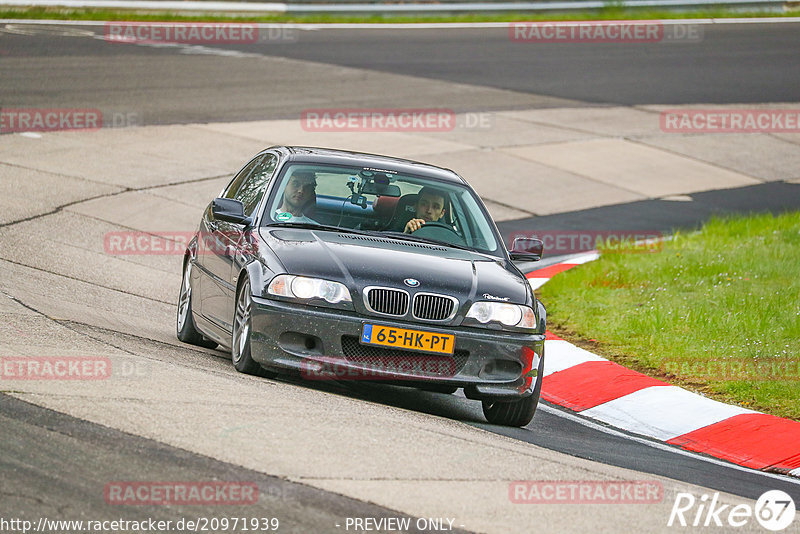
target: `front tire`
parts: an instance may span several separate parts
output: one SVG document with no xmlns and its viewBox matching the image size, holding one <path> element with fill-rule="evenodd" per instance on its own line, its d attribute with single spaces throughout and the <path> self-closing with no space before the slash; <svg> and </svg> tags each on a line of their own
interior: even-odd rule
<svg viewBox="0 0 800 534">
<path fill-rule="evenodd" d="M 544 355 L 542 353 L 537 371 L 537 382 L 531 395 L 517 401 L 507 402 L 500 402 L 482 401 L 482 407 L 484 415 L 489 423 L 500 425 L 518 427 L 523 427 L 530 423 L 534 415 L 539 402 L 544 371 Z"/>
<path fill-rule="evenodd" d="M 521 427 L 526 426 L 532 419 L 535 413 L 539 398 L 539 395 L 535 392 L 529 396 L 517 401 L 507 402 L 498 402 L 482 401 L 482 406 L 484 415 L 489 423 L 506 426 Z"/>
<path fill-rule="evenodd" d="M 277 377 L 277 374 L 263 369 L 259 363 L 252 359 L 251 352 L 251 344 L 252 320 L 251 316 L 252 302 L 250 286 L 247 280 L 242 283 L 237 295 L 231 350 L 232 361 L 236 370 L 242 373 L 269 378 Z"/>
<path fill-rule="evenodd" d="M 196 329 L 193 319 L 191 301 L 192 292 L 190 281 L 192 264 L 188 257 L 184 264 L 183 274 L 177 309 L 176 326 L 176 334 L 178 339 L 183 342 L 208 348 L 217 348 L 217 343 L 207 339 Z"/>
</svg>

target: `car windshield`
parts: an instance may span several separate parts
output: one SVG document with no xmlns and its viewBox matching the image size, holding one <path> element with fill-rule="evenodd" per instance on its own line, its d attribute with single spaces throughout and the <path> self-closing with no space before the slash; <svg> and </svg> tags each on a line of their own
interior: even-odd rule
<svg viewBox="0 0 800 534">
<path fill-rule="evenodd" d="M 317 225 L 355 231 L 374 233 L 405 239 L 434 242 L 495 255 L 503 255 L 486 211 L 472 190 L 462 184 L 442 182 L 416 175 L 404 175 L 391 171 L 362 167 L 310 164 L 289 164 L 283 171 L 266 206 L 262 225 Z"/>
</svg>

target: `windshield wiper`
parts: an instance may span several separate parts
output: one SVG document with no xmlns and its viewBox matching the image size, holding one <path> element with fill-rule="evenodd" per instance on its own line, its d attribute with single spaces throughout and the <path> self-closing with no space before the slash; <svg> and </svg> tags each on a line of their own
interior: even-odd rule
<svg viewBox="0 0 800 534">
<path fill-rule="evenodd" d="M 317 230 L 321 230 L 338 232 L 351 234 L 366 235 L 372 234 L 368 232 L 336 226 L 303 222 L 278 222 L 265 225 L 265 227 L 299 228 Z"/>
</svg>

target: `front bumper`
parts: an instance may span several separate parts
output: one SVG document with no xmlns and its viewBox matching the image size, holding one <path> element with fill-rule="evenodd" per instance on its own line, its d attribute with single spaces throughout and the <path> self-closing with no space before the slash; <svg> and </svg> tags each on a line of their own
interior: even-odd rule
<svg viewBox="0 0 800 534">
<path fill-rule="evenodd" d="M 423 383 L 463 387 L 467 397 L 477 399 L 512 400 L 530 395 L 540 378 L 544 354 L 544 334 L 521 334 L 461 327 L 449 328 L 359 315 L 353 312 L 303 305 L 253 296 L 251 312 L 252 321 L 251 352 L 253 359 L 266 367 L 298 370 L 305 378 L 320 379 L 386 381 L 408 385 Z M 435 355 L 405 350 L 364 345 L 359 342 L 363 327 L 366 323 L 455 335 L 455 350 L 453 355 Z"/>
</svg>

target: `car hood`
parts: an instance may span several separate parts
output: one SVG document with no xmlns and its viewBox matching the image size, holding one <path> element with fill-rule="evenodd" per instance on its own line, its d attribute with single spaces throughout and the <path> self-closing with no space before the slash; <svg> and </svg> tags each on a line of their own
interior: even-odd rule
<svg viewBox="0 0 800 534">
<path fill-rule="evenodd" d="M 365 235 L 303 229 L 285 229 L 261 228 L 261 235 L 266 245 L 273 251 L 288 273 L 339 281 L 359 293 L 367 286 L 377 286 L 401 288 L 413 293 L 417 291 L 438 293 L 457 297 L 462 305 L 469 304 L 477 300 L 498 300 L 531 305 L 531 293 L 526 280 L 511 263 L 500 258 L 494 259 L 478 253 L 425 243 Z M 408 279 L 419 280 L 419 286 L 411 288 L 404 282 Z"/>
</svg>

